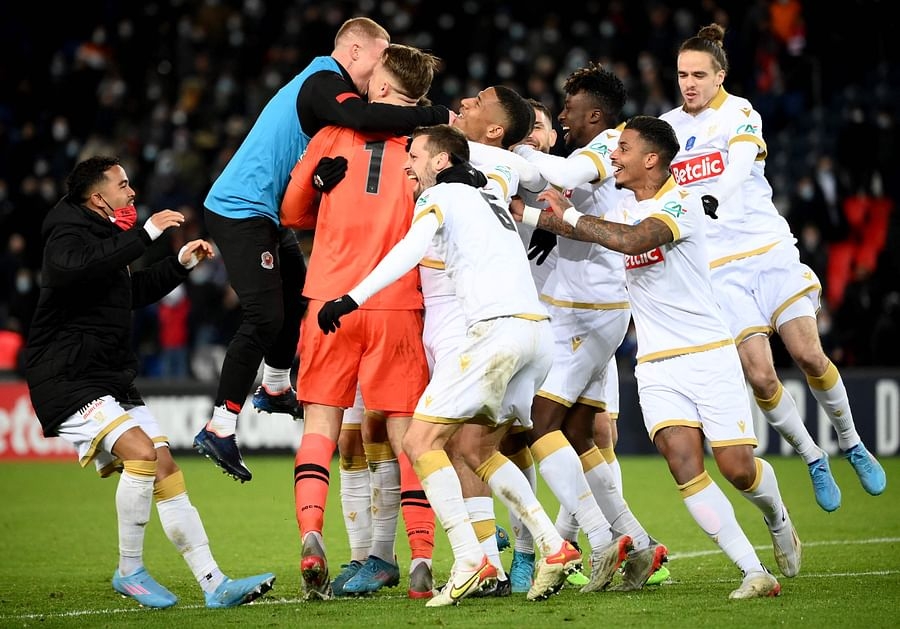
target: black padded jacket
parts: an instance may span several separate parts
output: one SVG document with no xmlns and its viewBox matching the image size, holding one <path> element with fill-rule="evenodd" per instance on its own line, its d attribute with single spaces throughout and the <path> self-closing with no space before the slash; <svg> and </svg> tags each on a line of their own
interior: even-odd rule
<svg viewBox="0 0 900 629">
<path fill-rule="evenodd" d="M 25 351 L 25 373 L 32 404 L 46 436 L 57 436 L 60 423 L 90 402 L 107 394 L 119 400 L 140 403 L 140 398 L 134 385 L 139 363 L 132 346 L 132 310 L 158 301 L 186 278 L 189 271 L 172 255 L 133 273 L 128 266 L 142 256 L 152 242 L 148 234 L 141 226 L 125 232 L 90 210 L 64 197 L 46 216 L 41 230 L 45 245 L 41 274 L 41 290 Z"/>
</svg>

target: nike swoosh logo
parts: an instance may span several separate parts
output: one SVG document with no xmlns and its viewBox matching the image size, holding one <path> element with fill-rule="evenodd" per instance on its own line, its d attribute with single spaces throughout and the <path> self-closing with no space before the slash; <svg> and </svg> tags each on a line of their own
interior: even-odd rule
<svg viewBox="0 0 900 629">
<path fill-rule="evenodd" d="M 480 578 L 481 570 L 473 574 L 468 580 L 458 587 L 454 584 L 451 588 L 450 595 L 450 599 L 457 600 L 463 597 L 469 589 L 471 589 Z"/>
<path fill-rule="evenodd" d="M 566 559 L 566 555 L 565 551 L 561 550 L 560 552 L 552 556 L 546 557 L 546 563 L 551 564 L 561 563 L 565 563 Z"/>
</svg>

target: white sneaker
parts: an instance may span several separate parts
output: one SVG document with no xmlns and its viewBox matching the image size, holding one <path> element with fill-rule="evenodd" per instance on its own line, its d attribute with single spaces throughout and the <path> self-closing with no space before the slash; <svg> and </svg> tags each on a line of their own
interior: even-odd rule
<svg viewBox="0 0 900 629">
<path fill-rule="evenodd" d="M 764 571 L 758 571 L 746 573 L 740 587 L 730 593 L 729 599 L 747 599 L 761 597 L 774 597 L 780 595 L 781 587 L 776 578 L 764 567 Z"/>
<path fill-rule="evenodd" d="M 781 517 L 776 519 L 775 523 L 770 523 L 764 519 L 769 530 L 772 539 L 775 559 L 781 573 L 787 577 L 794 577 L 799 573 L 801 565 L 801 553 L 802 549 L 800 540 L 789 516 L 786 507 L 783 507 Z"/>
<path fill-rule="evenodd" d="M 434 607 L 455 605 L 463 598 L 480 589 L 492 581 L 497 579 L 497 571 L 485 555 L 480 563 L 475 569 L 465 570 L 454 570 L 448 583 L 426 603 L 426 607 Z"/>
</svg>

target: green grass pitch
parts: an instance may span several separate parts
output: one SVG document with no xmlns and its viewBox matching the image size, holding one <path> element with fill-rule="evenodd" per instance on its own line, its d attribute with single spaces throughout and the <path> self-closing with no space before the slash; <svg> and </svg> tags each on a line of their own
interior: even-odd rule
<svg viewBox="0 0 900 629">
<path fill-rule="evenodd" d="M 900 595 L 900 508 L 895 485 L 900 477 L 900 458 L 884 458 L 889 488 L 877 498 L 864 493 L 848 463 L 835 456 L 831 465 L 844 496 L 841 509 L 828 515 L 816 506 L 805 465 L 799 458 L 767 457 L 778 473 L 781 490 L 804 545 L 801 574 L 794 579 L 780 578 L 783 593 L 777 598 L 730 602 L 727 595 L 740 581 L 740 573 L 690 519 L 661 456 L 621 457 L 626 499 L 649 533 L 669 547 L 672 582 L 637 593 L 581 593 L 570 587 L 545 602 L 527 602 L 523 594 L 501 599 L 464 600 L 458 607 L 430 609 L 405 597 L 409 550 L 401 527 L 396 548 L 404 576 L 399 586 L 366 598 L 311 602 L 300 600 L 299 543 L 293 505 L 292 456 L 249 456 L 247 462 L 254 474 L 253 482 L 241 485 L 222 475 L 210 462 L 190 452 L 178 455 L 192 500 L 202 516 L 217 561 L 228 576 L 239 577 L 270 570 L 278 576 L 274 590 L 251 605 L 228 610 L 206 610 L 200 590 L 186 566 L 162 532 L 155 511 L 148 528 L 144 558 L 149 571 L 180 598 L 179 605 L 167 610 L 147 610 L 113 592 L 109 582 L 118 557 L 114 508 L 115 479 L 100 480 L 91 469 L 81 471 L 75 463 L 2 463 L 0 474 L 0 627 L 108 627 L 112 628 L 245 627 L 532 627 L 897 627 Z M 710 460 L 707 467 L 733 503 L 739 520 L 762 559 L 777 574 L 769 536 L 759 513 L 719 476 Z M 341 515 L 335 466 L 326 519 L 325 540 L 333 577 L 349 556 Z M 434 560 L 436 581 L 446 580 L 451 561 L 447 540 L 439 529 Z M 557 502 L 541 482 L 539 494 L 552 519 L 556 517 Z M 497 522 L 507 524 L 506 509 L 497 501 Z M 508 569 L 512 551 L 501 555 Z"/>
</svg>

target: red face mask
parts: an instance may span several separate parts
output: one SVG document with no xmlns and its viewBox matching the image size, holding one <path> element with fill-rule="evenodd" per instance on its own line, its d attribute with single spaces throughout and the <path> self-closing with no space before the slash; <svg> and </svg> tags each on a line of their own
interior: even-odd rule
<svg viewBox="0 0 900 629">
<path fill-rule="evenodd" d="M 124 207 L 115 209 L 113 215 L 110 219 L 118 227 L 124 231 L 130 230 L 137 223 L 137 211 L 134 205 L 129 205 Z"/>
</svg>

